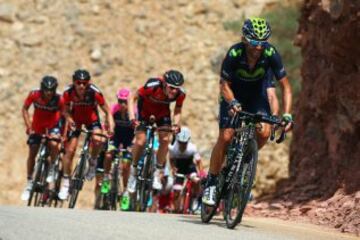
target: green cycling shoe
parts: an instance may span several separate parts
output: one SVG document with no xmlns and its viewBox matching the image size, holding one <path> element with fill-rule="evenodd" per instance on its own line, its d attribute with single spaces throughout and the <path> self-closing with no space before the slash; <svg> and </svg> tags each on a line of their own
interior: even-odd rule
<svg viewBox="0 0 360 240">
<path fill-rule="evenodd" d="M 101 192 L 102 194 L 106 194 L 109 193 L 110 189 L 110 180 L 106 179 L 108 180 L 103 180 L 102 184 L 101 185 Z"/>
<path fill-rule="evenodd" d="M 120 209 L 124 211 L 125 211 L 129 210 L 130 204 L 130 198 L 128 193 L 126 192 L 125 192 L 122 197 L 121 200 L 120 205 Z"/>
</svg>

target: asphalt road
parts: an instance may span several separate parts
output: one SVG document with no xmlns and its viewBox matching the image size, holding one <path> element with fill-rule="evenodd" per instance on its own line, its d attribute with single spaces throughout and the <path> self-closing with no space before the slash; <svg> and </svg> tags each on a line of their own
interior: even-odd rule
<svg viewBox="0 0 360 240">
<path fill-rule="evenodd" d="M 224 240 L 298 240 L 302 239 L 307 240 L 326 240 L 359 239 L 355 237 L 339 233 L 329 229 L 307 224 L 300 224 L 292 222 L 287 222 L 274 219 L 254 218 L 244 218 L 243 222 L 234 230 L 228 230 L 220 217 L 215 218 L 210 224 L 202 224 L 199 216 L 160 214 L 125 212 L 112 212 L 84 210 L 56 209 L 0 206 L 0 240 L 47 239 L 45 240 L 62 239 L 70 240 L 77 239 L 93 239 L 100 240 L 105 239 L 140 240 L 174 240 L 179 239 L 196 240 L 209 239 Z"/>
</svg>

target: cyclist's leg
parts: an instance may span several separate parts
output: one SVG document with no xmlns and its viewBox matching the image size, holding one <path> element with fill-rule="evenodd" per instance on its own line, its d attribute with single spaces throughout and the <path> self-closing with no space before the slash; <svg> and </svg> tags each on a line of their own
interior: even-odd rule
<svg viewBox="0 0 360 240">
<path fill-rule="evenodd" d="M 35 162 L 35 159 L 40 146 L 41 139 L 41 135 L 35 134 L 31 134 L 28 139 L 27 143 L 29 147 L 29 152 L 27 160 L 27 183 L 25 187 L 21 196 L 22 201 L 26 201 L 29 199 L 31 190 L 33 185 L 33 174 Z"/>
<path fill-rule="evenodd" d="M 74 131 L 68 138 L 65 149 L 65 153 L 62 159 L 63 166 L 64 176 L 70 176 L 71 174 L 72 161 L 76 152 L 76 149 L 78 144 L 78 140 L 80 133 L 80 131 Z"/>
<path fill-rule="evenodd" d="M 178 177 L 176 175 L 175 180 L 175 182 L 173 188 L 173 200 L 174 210 L 175 212 L 179 212 L 180 211 L 181 199 L 181 191 L 183 190 L 184 178 Z M 179 171 L 178 171 L 181 175 L 183 173 Z"/>
<path fill-rule="evenodd" d="M 260 150 L 267 142 L 271 133 L 271 124 L 261 123 L 261 129 L 257 129 L 256 136 L 257 134 L 257 138 L 258 148 Z"/>
<path fill-rule="evenodd" d="M 135 133 L 135 139 L 134 144 L 132 148 L 133 163 L 130 169 L 130 173 L 127 186 L 128 192 L 133 193 L 135 192 L 136 184 L 137 166 L 138 162 L 141 157 L 143 153 L 146 141 L 146 135 L 143 124 L 142 126 L 141 124 L 137 129 Z"/>
<path fill-rule="evenodd" d="M 32 179 L 33 171 L 35 163 L 35 159 L 40 146 L 41 140 L 41 135 L 37 134 L 31 134 L 28 139 L 27 143 L 29 147 L 29 152 L 27 160 L 27 177 L 28 179 Z"/>
<path fill-rule="evenodd" d="M 261 95 L 256 98 L 252 99 L 249 104 L 248 109 L 249 112 L 254 113 L 259 113 L 265 115 L 271 115 L 270 104 L 269 104 L 267 95 Z M 266 143 L 271 133 L 271 124 L 261 123 L 261 128 L 257 128 L 257 137 L 258 149 L 260 150 Z"/>
<path fill-rule="evenodd" d="M 122 163 L 121 161 L 121 166 L 123 182 L 124 189 L 126 189 L 127 188 L 127 184 L 130 172 L 131 161 L 132 157 L 130 152 L 124 152 L 123 154 Z"/>
<path fill-rule="evenodd" d="M 168 152 L 168 146 L 170 142 L 171 134 L 171 120 L 170 116 L 166 116 L 161 118 L 157 120 L 157 124 L 159 129 L 158 131 L 159 141 L 159 148 L 157 152 L 157 167 L 161 167 L 163 169 L 166 164 L 166 159 Z"/>
<path fill-rule="evenodd" d="M 58 195 L 60 199 L 64 200 L 67 199 L 69 193 L 70 179 L 72 163 L 73 158 L 75 154 L 78 142 L 79 134 L 80 136 L 80 131 L 74 131 L 69 134 L 68 139 L 65 150 L 65 154 L 62 159 L 63 169 L 64 173 L 62 179 L 62 185 Z"/>
<path fill-rule="evenodd" d="M 60 151 L 60 146 L 61 146 L 60 142 L 53 141 L 49 141 L 48 146 L 50 153 L 51 163 L 53 163 L 58 155 Z M 53 139 L 57 139 L 60 140 L 61 134 L 60 128 L 56 127 L 53 127 L 49 132 L 49 137 Z"/>
<path fill-rule="evenodd" d="M 166 159 L 168 151 L 168 146 L 170 142 L 170 135 L 171 123 L 170 118 L 164 118 L 158 123 L 159 129 L 158 128 L 159 143 L 159 147 L 156 156 L 157 161 L 155 170 L 154 175 L 152 187 L 157 190 L 163 189 L 162 188 L 162 184 L 161 179 L 163 175 L 164 168 L 166 164 Z"/>
<path fill-rule="evenodd" d="M 143 125 L 140 125 L 136 130 L 135 135 L 135 139 L 134 144 L 132 148 L 133 166 L 137 166 L 138 162 L 141 157 L 143 153 L 146 142 L 146 133 Z"/>
<path fill-rule="evenodd" d="M 230 118 L 228 114 L 228 105 L 224 100 L 220 103 L 219 122 L 219 134 L 215 145 L 212 151 L 210 161 L 210 165 L 208 177 L 202 200 L 205 203 L 209 205 L 215 205 L 216 188 L 215 186 L 217 182 L 217 178 L 221 170 L 224 163 L 225 158 L 225 154 L 227 147 L 230 143 L 234 135 L 234 129 L 229 126 Z"/>
<path fill-rule="evenodd" d="M 86 174 L 86 179 L 89 181 L 93 179 L 95 177 L 96 173 L 96 169 L 97 161 L 99 154 L 104 147 L 104 144 L 106 140 L 104 137 L 96 135 L 97 134 L 103 134 L 103 131 L 101 127 L 101 123 L 98 121 L 95 122 L 87 126 L 87 130 L 92 130 L 93 132 L 91 139 L 91 146 L 90 153 L 89 166 L 88 170 Z"/>
<path fill-rule="evenodd" d="M 188 176 L 189 174 L 189 178 L 192 183 L 192 191 L 193 196 L 198 197 L 200 194 L 200 180 L 201 180 L 197 172 L 195 164 L 193 164 L 189 166 L 187 173 Z"/>
<path fill-rule="evenodd" d="M 91 146 L 92 146 L 90 154 L 91 155 L 91 159 L 90 163 L 94 166 L 96 165 L 97 159 L 100 152 L 103 149 L 106 138 L 105 138 L 101 136 L 97 136 L 96 134 L 104 134 L 100 122 L 99 123 L 98 121 L 94 123 L 90 125 L 92 126 L 87 127 L 88 129 L 93 131 L 93 134 L 91 140 Z"/>
<path fill-rule="evenodd" d="M 103 182 L 104 168 L 105 152 L 101 152 L 98 159 L 96 169 L 95 186 L 95 200 L 97 195 L 100 190 L 100 187 L 102 180 Z"/>
<path fill-rule="evenodd" d="M 110 173 L 112 160 L 114 155 L 114 151 L 106 151 L 104 158 L 104 162 L 103 167 L 104 165 L 104 174 L 105 176 L 109 176 Z"/>
<path fill-rule="evenodd" d="M 171 133 L 163 131 L 159 131 L 159 148 L 157 154 L 157 165 L 162 167 L 165 166 L 166 162 L 166 158 L 168 151 L 168 146 L 170 142 L 170 139 Z"/>
</svg>

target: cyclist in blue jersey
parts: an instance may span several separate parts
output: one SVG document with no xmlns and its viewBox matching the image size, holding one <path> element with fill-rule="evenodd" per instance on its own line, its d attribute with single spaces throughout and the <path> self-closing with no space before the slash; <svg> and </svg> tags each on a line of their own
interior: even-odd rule
<svg viewBox="0 0 360 240">
<path fill-rule="evenodd" d="M 271 108 L 269 103 L 269 99 L 273 99 L 275 92 L 268 88 L 266 81 L 272 84 L 272 74 L 275 76 L 281 87 L 283 95 L 283 119 L 286 123 L 286 131 L 289 131 L 292 125 L 291 105 L 292 101 L 292 91 L 280 56 L 276 49 L 267 41 L 271 34 L 270 26 L 266 20 L 262 18 L 253 17 L 246 19 L 242 28 L 242 41 L 232 46 L 229 50 L 222 64 L 221 71 L 220 89 L 221 97 L 220 102 L 219 125 L 220 130 L 218 138 L 211 155 L 209 172 L 207 184 L 203 197 L 203 202 L 208 205 L 215 205 L 216 187 L 217 177 L 219 174 L 224 161 L 226 149 L 234 134 L 234 129 L 229 124 L 231 117 L 237 112 L 242 110 L 253 113 L 259 113 L 269 115 L 271 114 Z M 271 128 L 270 124 L 262 124 L 262 128 L 257 131 L 257 140 L 259 149 L 264 146 L 270 136 Z M 276 106 L 273 101 L 271 105 Z M 269 91 L 272 95 L 268 96 Z"/>
</svg>

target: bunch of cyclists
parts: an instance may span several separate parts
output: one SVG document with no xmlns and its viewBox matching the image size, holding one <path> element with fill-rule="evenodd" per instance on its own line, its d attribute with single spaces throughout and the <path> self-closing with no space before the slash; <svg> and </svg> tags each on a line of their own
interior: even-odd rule
<svg viewBox="0 0 360 240">
<path fill-rule="evenodd" d="M 61 95 L 57 93 L 58 81 L 54 76 L 43 76 L 39 88 L 30 92 L 23 105 L 22 112 L 28 136 L 29 153 L 27 160 L 27 184 L 20 198 L 25 201 L 29 199 L 33 183 L 33 171 L 38 150 L 44 134 L 57 141 L 48 141 L 50 167 L 46 181 L 50 183 L 53 179 L 52 163 L 63 148 L 61 188 L 58 193 L 59 200 L 68 200 L 73 162 L 82 128 L 92 132 L 90 153 L 85 178 L 89 181 L 96 178 L 95 193 L 109 191 L 111 176 L 110 172 L 115 152 L 122 149 L 122 157 L 120 165 L 123 189 L 121 204 L 121 208 L 127 211 L 130 207 L 129 200 L 135 193 L 138 179 L 138 164 L 144 154 L 146 139 L 146 128 L 153 120 L 156 124 L 158 144 L 155 157 L 156 161 L 153 175 L 152 188 L 155 192 L 149 204 L 150 211 L 167 209 L 173 212 L 181 212 L 181 198 L 185 180 L 192 182 L 194 197 L 209 205 L 214 205 L 215 201 L 217 177 L 223 165 L 226 149 L 234 134 L 234 129 L 227 124 L 232 115 L 243 110 L 248 112 L 275 115 L 279 115 L 279 105 L 275 90 L 274 76 L 278 81 L 283 93 L 283 118 L 287 131 L 292 127 L 291 103 L 292 99 L 291 88 L 280 56 L 276 49 L 267 41 L 271 34 L 270 26 L 265 19 L 253 17 L 245 20 L 242 30 L 242 40 L 230 48 L 222 64 L 220 86 L 219 136 L 211 154 L 209 174 L 205 172 L 201 158 L 194 143 L 190 142 L 191 136 L 190 129 L 181 125 L 182 108 L 186 97 L 183 74 L 176 70 L 169 70 L 159 77 L 151 78 L 132 95 L 130 88 L 120 88 L 116 94 L 117 102 L 109 105 L 99 88 L 94 85 L 90 73 L 84 69 L 77 69 L 72 76 L 72 82 Z M 269 124 L 262 124 L 257 133 L 257 140 L 260 149 L 267 142 L 271 128 Z M 103 112 L 104 118 L 103 124 L 100 119 L 99 108 Z M 33 104 L 34 112 L 30 118 L 29 108 Z M 201 191 L 201 182 L 205 182 L 205 189 Z M 176 103 L 172 112 L 170 107 L 171 103 Z"/>
</svg>

